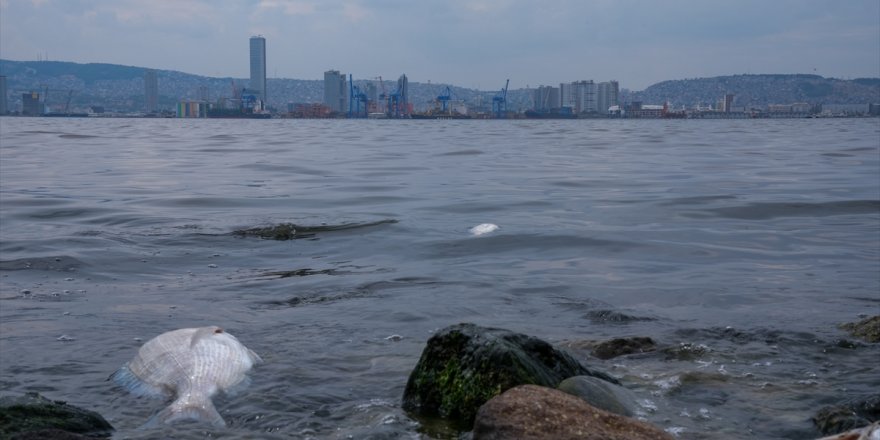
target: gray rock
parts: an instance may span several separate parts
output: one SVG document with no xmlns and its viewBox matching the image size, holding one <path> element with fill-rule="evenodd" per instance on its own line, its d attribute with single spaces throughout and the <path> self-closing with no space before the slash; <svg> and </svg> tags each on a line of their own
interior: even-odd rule
<svg viewBox="0 0 880 440">
<path fill-rule="evenodd" d="M 673 440 L 672 436 L 658 428 L 640 421 L 608 412 L 591 406 L 581 399 L 558 390 L 532 385 L 523 385 L 511 389 L 485 403 L 480 408 L 475 420 L 473 431 L 473 440 L 542 440 L 546 439 L 561 440 Z"/>
<path fill-rule="evenodd" d="M 572 376 L 587 375 L 618 383 L 614 378 L 603 373 L 586 368 L 568 354 L 537 338 L 496 328 L 486 328 L 471 324 L 458 324 L 443 329 L 429 339 L 420 359 L 410 376 L 403 396 L 403 408 L 416 416 L 437 417 L 465 427 L 470 426 L 479 407 L 489 399 L 517 385 L 532 384 L 555 387 L 563 380 Z"/>
<path fill-rule="evenodd" d="M 581 398 L 594 407 L 620 415 L 630 417 L 634 415 L 638 407 L 635 396 L 625 388 L 600 379 L 588 376 L 575 376 L 562 381 L 556 389 Z"/>
<path fill-rule="evenodd" d="M 52 401 L 36 393 L 28 393 L 21 396 L 7 396 L 0 399 L 0 438 L 33 438 L 41 432 L 46 433 L 53 433 L 52 437 L 42 436 L 46 438 L 77 438 L 73 434 L 81 434 L 93 437 L 109 437 L 114 428 L 101 416 L 95 412 L 79 408 L 60 401 Z M 62 437 L 62 433 L 71 434 L 66 437 Z"/>
<path fill-rule="evenodd" d="M 609 359 L 620 356 L 629 354 L 649 352 L 656 350 L 655 342 L 650 337 L 630 337 L 628 338 L 617 338 L 607 341 L 601 343 L 596 346 L 593 351 L 593 355 L 601 359 Z"/>
</svg>

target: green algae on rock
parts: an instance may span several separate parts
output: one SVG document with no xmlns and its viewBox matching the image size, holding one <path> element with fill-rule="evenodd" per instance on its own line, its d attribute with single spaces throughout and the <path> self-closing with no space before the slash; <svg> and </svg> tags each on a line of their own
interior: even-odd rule
<svg viewBox="0 0 880 440">
<path fill-rule="evenodd" d="M 403 398 L 403 408 L 417 415 L 431 417 L 439 417 L 464 426 L 469 426 L 481 405 L 493 397 L 517 385 L 528 384 L 555 387 L 566 378 L 581 375 L 592 376 L 617 384 L 617 380 L 607 374 L 586 368 L 568 354 L 537 338 L 497 328 L 487 328 L 467 323 L 446 327 L 429 339 L 420 359 L 408 380 Z"/>
<path fill-rule="evenodd" d="M 875 343 L 880 342 L 880 315 L 875 315 L 877 316 L 870 317 L 856 323 L 849 323 L 840 325 L 840 328 L 849 332 L 852 336 L 861 338 L 870 343 Z"/>
</svg>

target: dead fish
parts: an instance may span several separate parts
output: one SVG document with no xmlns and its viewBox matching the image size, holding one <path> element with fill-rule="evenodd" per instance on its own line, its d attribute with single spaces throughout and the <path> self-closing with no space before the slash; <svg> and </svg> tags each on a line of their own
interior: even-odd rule
<svg viewBox="0 0 880 440">
<path fill-rule="evenodd" d="M 211 398 L 219 391 L 229 394 L 231 390 L 246 386 L 248 379 L 246 373 L 256 364 L 263 361 L 260 357 L 242 344 L 232 335 L 215 326 L 179 329 L 161 334 L 145 343 L 132 360 L 111 375 L 115 382 L 135 395 L 174 399 L 171 404 L 152 417 L 145 426 L 190 419 L 207 422 L 218 427 L 225 426 L 225 422 L 214 406 Z"/>
</svg>

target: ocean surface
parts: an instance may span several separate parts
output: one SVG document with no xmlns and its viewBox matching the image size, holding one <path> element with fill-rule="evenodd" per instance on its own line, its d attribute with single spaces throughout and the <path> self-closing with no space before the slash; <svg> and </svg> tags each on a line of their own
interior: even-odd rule
<svg viewBox="0 0 880 440">
<path fill-rule="evenodd" d="M 117 429 L 115 438 L 384 438 L 455 437 L 457 433 L 423 426 L 400 409 L 402 392 L 428 338 L 439 329 L 462 321 L 503 328 L 542 338 L 571 352 L 586 365 L 612 373 L 637 394 L 643 418 L 684 439 L 787 439 L 818 437 L 809 419 L 820 407 L 880 390 L 880 344 L 861 343 L 836 327 L 880 312 L 880 119 L 774 120 L 551 120 L 463 121 L 82 119 L 0 118 L 0 392 L 34 392 L 102 413 Z M 149 339 L 171 329 L 219 324 L 266 360 L 253 370 L 249 389 L 213 400 L 230 426 L 220 431 L 194 422 L 147 430 L 138 428 L 165 403 L 132 396 L 107 379 Z M 651 336 L 659 346 L 694 352 L 692 356 L 666 356 L 662 351 L 601 361 L 590 354 L 595 342 L 629 336 Z M 233 231 L 286 223 L 298 225 L 296 239 L 283 241 L 236 235 Z M 485 222 L 499 225 L 495 232 L 473 237 L 468 229 Z"/>
</svg>

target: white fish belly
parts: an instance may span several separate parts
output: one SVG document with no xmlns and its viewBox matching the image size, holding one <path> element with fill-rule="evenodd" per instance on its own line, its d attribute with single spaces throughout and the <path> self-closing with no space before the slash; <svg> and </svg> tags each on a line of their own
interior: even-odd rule
<svg viewBox="0 0 880 440">
<path fill-rule="evenodd" d="M 174 397 L 175 402 L 160 413 L 162 422 L 186 418 L 209 418 L 212 423 L 218 424 L 218 415 L 209 399 L 218 391 L 226 391 L 246 381 L 246 373 L 257 363 L 261 362 L 260 357 L 242 344 L 233 336 L 216 327 L 203 327 L 174 330 L 155 337 L 142 346 L 135 358 L 113 375 L 115 381 L 135 394 Z M 199 414 L 210 414 L 205 417 L 198 417 Z M 203 408 L 199 411 L 192 411 L 193 408 Z M 203 410 L 210 407 L 210 411 Z M 190 417 L 186 414 L 195 414 Z"/>
</svg>

